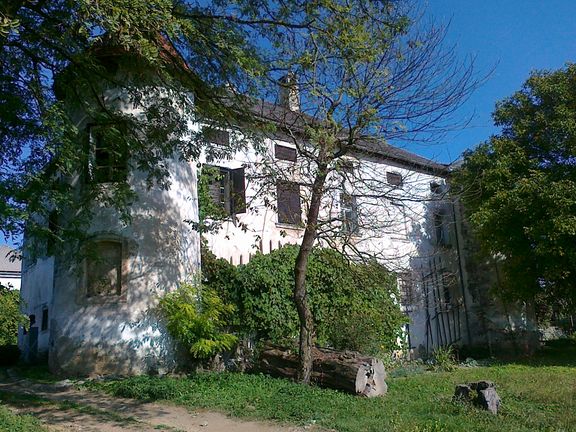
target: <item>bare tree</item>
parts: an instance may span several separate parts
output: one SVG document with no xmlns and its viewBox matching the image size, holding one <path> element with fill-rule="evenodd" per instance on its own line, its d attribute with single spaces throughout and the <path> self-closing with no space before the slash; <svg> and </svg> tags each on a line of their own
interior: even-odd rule
<svg viewBox="0 0 576 432">
<path fill-rule="evenodd" d="M 312 367 L 312 348 L 314 340 L 314 319 L 307 300 L 306 280 L 308 259 L 314 245 L 320 239 L 362 254 L 372 251 L 356 247 L 350 239 L 354 226 L 342 229 L 343 224 L 360 223 L 371 231 L 391 229 L 391 219 L 377 217 L 373 210 L 381 207 L 382 200 L 420 200 L 422 195 L 405 193 L 400 197 L 382 176 L 366 163 L 353 170 L 346 166 L 356 155 L 385 154 L 392 159 L 403 151 L 388 144 L 408 141 L 431 142 L 452 126 L 451 115 L 479 83 L 473 72 L 473 62 L 459 63 L 443 43 L 446 28 L 413 24 L 412 19 L 417 14 L 409 4 L 400 2 L 334 2 L 313 17 L 314 27 L 288 30 L 278 41 L 278 66 L 287 74 L 281 81 L 281 107 L 262 106 L 261 116 L 272 122 L 297 149 L 301 161 L 297 181 L 306 186 L 307 205 L 305 209 L 304 232 L 294 271 L 295 281 L 294 298 L 300 320 L 300 381 L 309 383 Z M 322 210 L 338 192 L 340 203 L 355 199 L 363 200 L 364 215 L 354 222 Z M 355 189 L 354 193 L 342 192 L 342 181 Z M 284 170 L 279 170 L 276 177 L 291 175 Z"/>
</svg>

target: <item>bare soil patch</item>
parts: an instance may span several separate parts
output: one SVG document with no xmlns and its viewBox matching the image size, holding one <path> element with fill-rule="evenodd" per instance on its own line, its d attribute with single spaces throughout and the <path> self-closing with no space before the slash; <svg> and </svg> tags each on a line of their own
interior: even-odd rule
<svg viewBox="0 0 576 432">
<path fill-rule="evenodd" d="M 5 380 L 0 383 L 0 401 L 14 411 L 23 414 L 30 414 L 36 417 L 52 431 L 113 432 L 125 431 L 154 432 L 160 431 L 187 432 L 289 432 L 320 431 L 313 425 L 301 427 L 254 421 L 247 421 L 231 418 L 221 413 L 202 410 L 190 411 L 185 408 L 163 403 L 148 403 L 127 399 L 115 398 L 107 395 L 77 389 L 70 383 L 41 384 L 23 379 L 21 380 Z"/>
</svg>

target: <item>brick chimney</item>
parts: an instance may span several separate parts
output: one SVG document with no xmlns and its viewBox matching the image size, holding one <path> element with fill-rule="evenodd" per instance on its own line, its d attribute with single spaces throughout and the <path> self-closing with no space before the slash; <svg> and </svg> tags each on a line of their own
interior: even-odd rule
<svg viewBox="0 0 576 432">
<path fill-rule="evenodd" d="M 296 74 L 293 72 L 289 72 L 279 80 L 280 94 L 280 105 L 292 111 L 300 111 L 300 99 L 298 87 Z"/>
</svg>

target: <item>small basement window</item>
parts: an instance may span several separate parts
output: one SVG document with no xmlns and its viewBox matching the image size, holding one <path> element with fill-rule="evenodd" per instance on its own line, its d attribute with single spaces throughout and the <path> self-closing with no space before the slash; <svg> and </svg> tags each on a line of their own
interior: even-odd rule
<svg viewBox="0 0 576 432">
<path fill-rule="evenodd" d="M 289 161 L 294 162 L 298 161 L 297 160 L 297 152 L 295 148 L 293 148 L 276 144 L 275 145 L 275 155 L 276 159 Z"/>
</svg>

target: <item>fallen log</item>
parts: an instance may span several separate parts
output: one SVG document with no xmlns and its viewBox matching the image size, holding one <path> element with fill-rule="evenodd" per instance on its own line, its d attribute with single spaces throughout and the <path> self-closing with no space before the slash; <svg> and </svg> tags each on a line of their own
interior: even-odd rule
<svg viewBox="0 0 576 432">
<path fill-rule="evenodd" d="M 350 351 L 338 351 L 330 349 L 314 347 L 313 352 L 313 371 L 310 379 L 320 387 L 334 389 L 367 397 L 381 396 L 387 392 L 387 386 L 385 382 L 386 374 L 383 364 L 380 360 L 364 356 L 359 353 Z M 255 366 L 258 371 L 272 376 L 296 379 L 299 361 L 297 353 L 275 345 L 268 344 L 263 349 Z"/>
</svg>

